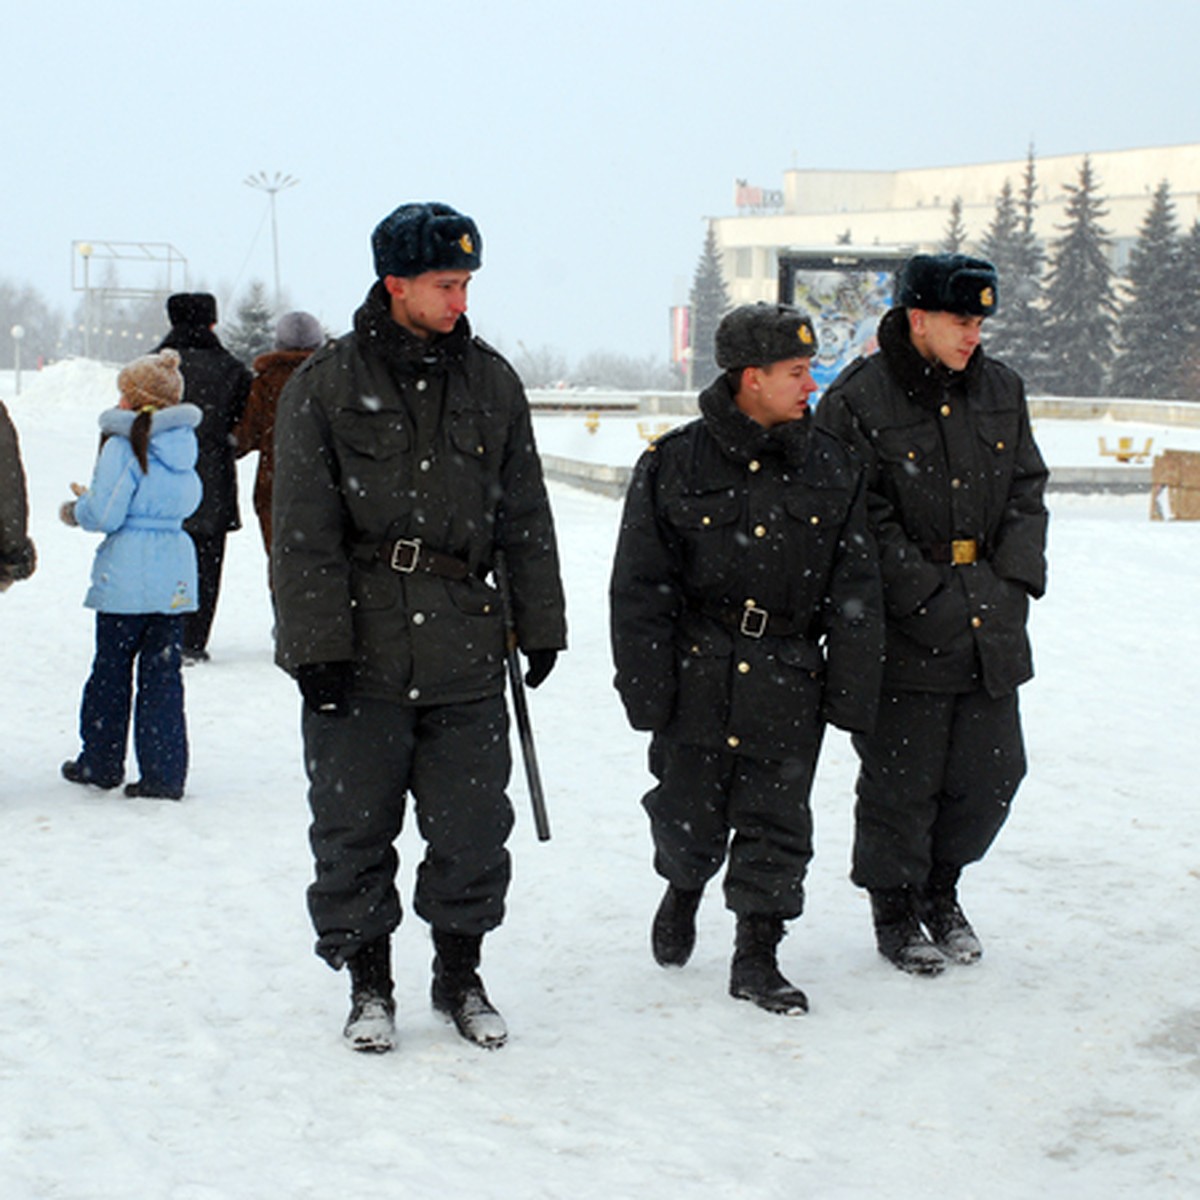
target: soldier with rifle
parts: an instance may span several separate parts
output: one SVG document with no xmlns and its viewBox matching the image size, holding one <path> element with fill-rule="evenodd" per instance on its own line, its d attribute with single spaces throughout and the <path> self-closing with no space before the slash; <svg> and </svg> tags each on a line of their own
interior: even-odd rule
<svg viewBox="0 0 1200 1200">
<path fill-rule="evenodd" d="M 396 1044 L 390 936 L 401 920 L 395 847 L 409 794 L 426 850 L 416 874 L 414 909 L 433 929 L 432 1003 L 468 1040 L 491 1049 L 503 1044 L 508 1033 L 478 974 L 483 937 L 502 922 L 511 868 L 506 842 L 515 817 L 506 792 L 511 766 L 504 690 L 508 641 L 526 657 L 525 684 L 537 688 L 566 644 L 564 603 L 553 524 L 524 389 L 509 363 L 472 333 L 466 317 L 468 284 L 482 260 L 479 231 L 471 218 L 442 203 L 405 203 L 379 223 L 371 238 L 377 277 L 347 334 L 315 353 L 286 385 L 277 419 L 273 546 L 278 662 L 299 684 L 316 876 L 307 894 L 320 956 L 335 968 L 349 967 L 352 1009 L 343 1034 L 355 1051 L 388 1051 Z M 502 554 L 508 605 L 493 574 L 498 551 Z"/>
</svg>

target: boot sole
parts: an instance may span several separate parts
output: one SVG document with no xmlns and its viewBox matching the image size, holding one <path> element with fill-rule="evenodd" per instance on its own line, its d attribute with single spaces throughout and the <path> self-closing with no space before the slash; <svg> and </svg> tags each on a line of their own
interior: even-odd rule
<svg viewBox="0 0 1200 1200">
<path fill-rule="evenodd" d="M 744 990 L 731 989 L 730 994 L 733 998 L 750 1002 L 764 1011 L 777 1015 L 785 1015 L 790 1016 L 807 1014 L 809 1010 L 807 997 L 786 1001 L 781 997 L 772 997 L 768 995 L 763 995 Z"/>
</svg>

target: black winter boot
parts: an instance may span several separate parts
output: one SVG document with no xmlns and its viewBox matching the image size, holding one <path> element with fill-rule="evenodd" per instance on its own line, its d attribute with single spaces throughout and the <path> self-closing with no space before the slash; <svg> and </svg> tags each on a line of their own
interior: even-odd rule
<svg viewBox="0 0 1200 1200">
<path fill-rule="evenodd" d="M 346 961 L 351 977 L 351 1010 L 343 1032 L 348 1044 L 356 1051 L 368 1053 L 385 1053 L 395 1048 L 395 1009 L 390 963 L 390 936 L 385 934 L 364 945 Z"/>
<path fill-rule="evenodd" d="M 672 966 L 682 967 L 689 959 L 694 948 L 696 936 L 695 920 L 703 889 L 683 890 L 669 884 L 654 917 L 651 933 L 652 951 L 657 964 L 665 967 Z"/>
<path fill-rule="evenodd" d="M 503 1018 L 490 1002 L 477 970 L 480 961 L 482 935 L 464 935 L 433 929 L 432 934 L 435 949 L 431 998 L 434 1009 L 451 1021 L 463 1038 L 485 1048 L 495 1049 L 504 1045 L 507 1039 L 507 1029 Z"/>
<path fill-rule="evenodd" d="M 914 909 L 914 896 L 909 886 L 870 891 L 870 899 L 879 953 L 901 970 L 914 975 L 939 975 L 945 968 L 946 960 L 942 952 L 925 936 Z"/>
<path fill-rule="evenodd" d="M 963 912 L 957 900 L 957 883 L 962 869 L 948 864 L 935 863 L 925 887 L 916 897 L 916 912 L 935 945 L 948 958 L 955 963 L 968 964 L 977 962 L 982 955 L 982 946 L 970 923 Z"/>
<path fill-rule="evenodd" d="M 769 1012 L 787 1015 L 796 1015 L 808 1012 L 807 996 L 781 974 L 777 965 L 776 948 L 784 935 L 783 918 L 767 915 L 739 915 L 737 919 L 735 946 L 730 975 L 730 994 L 735 998 L 746 999 Z"/>
</svg>

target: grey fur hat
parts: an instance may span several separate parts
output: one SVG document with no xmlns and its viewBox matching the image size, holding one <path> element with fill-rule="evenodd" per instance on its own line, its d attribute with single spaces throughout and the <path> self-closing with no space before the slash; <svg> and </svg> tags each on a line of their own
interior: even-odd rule
<svg viewBox="0 0 1200 1200">
<path fill-rule="evenodd" d="M 319 348 L 325 341 L 325 333 L 319 321 L 310 313 L 303 311 L 292 311 L 281 316 L 276 323 L 275 338 L 275 348 L 281 350 L 309 350 Z"/>
</svg>

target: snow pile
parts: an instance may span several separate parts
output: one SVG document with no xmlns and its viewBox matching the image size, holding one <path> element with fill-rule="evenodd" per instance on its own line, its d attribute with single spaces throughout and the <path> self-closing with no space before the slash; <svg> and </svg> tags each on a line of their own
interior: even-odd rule
<svg viewBox="0 0 1200 1200">
<path fill-rule="evenodd" d="M 725 995 L 733 925 L 714 886 L 701 909 L 698 951 L 684 971 L 661 971 L 650 958 L 647 927 L 660 894 L 639 799 L 647 784 L 644 737 L 628 731 L 609 680 L 605 590 L 619 510 L 612 500 L 560 487 L 551 491 L 563 546 L 573 647 L 531 702 L 555 837 L 536 843 L 518 769 L 510 920 L 485 946 L 484 977 L 512 1032 L 508 1047 L 491 1055 L 466 1044 L 428 1010 L 430 941 L 420 920 L 406 920 L 395 940 L 400 1049 L 387 1057 L 354 1056 L 339 1043 L 348 983 L 313 957 L 303 894 L 310 875 L 296 689 L 272 664 L 264 559 L 254 523 L 232 538 L 210 662 L 186 673 L 193 768 L 183 803 L 138 802 L 65 784 L 57 765 L 76 751 L 76 711 L 92 648 L 92 617 L 81 606 L 95 541 L 55 519 L 70 478 L 87 478 L 96 447 L 95 415 L 116 397 L 112 370 L 73 362 L 43 372 L 9 404 L 22 436 L 41 568 L 0 598 L 5 664 L 0 674 L 0 867 L 6 883 L 0 950 L 0 1195 L 13 1200 L 313 1200 L 362 1194 L 424 1198 L 758 1200 L 1029 1196 L 1186 1197 L 1200 1190 L 1200 965 L 1193 923 L 1200 908 L 1200 814 L 1195 682 L 1200 673 L 1200 524 L 1147 522 L 1145 498 L 1054 497 L 1050 590 L 1032 618 L 1039 677 L 1022 692 L 1032 770 L 992 856 L 966 876 L 963 900 L 986 945 L 983 963 L 930 980 L 902 976 L 875 955 L 864 898 L 846 881 L 855 759 L 843 736 L 829 736 L 814 796 L 818 840 L 806 913 L 781 948 L 781 965 L 813 1001 L 807 1018 L 773 1017 Z M 404 896 L 422 845 L 410 827 L 400 839 Z"/>
</svg>

